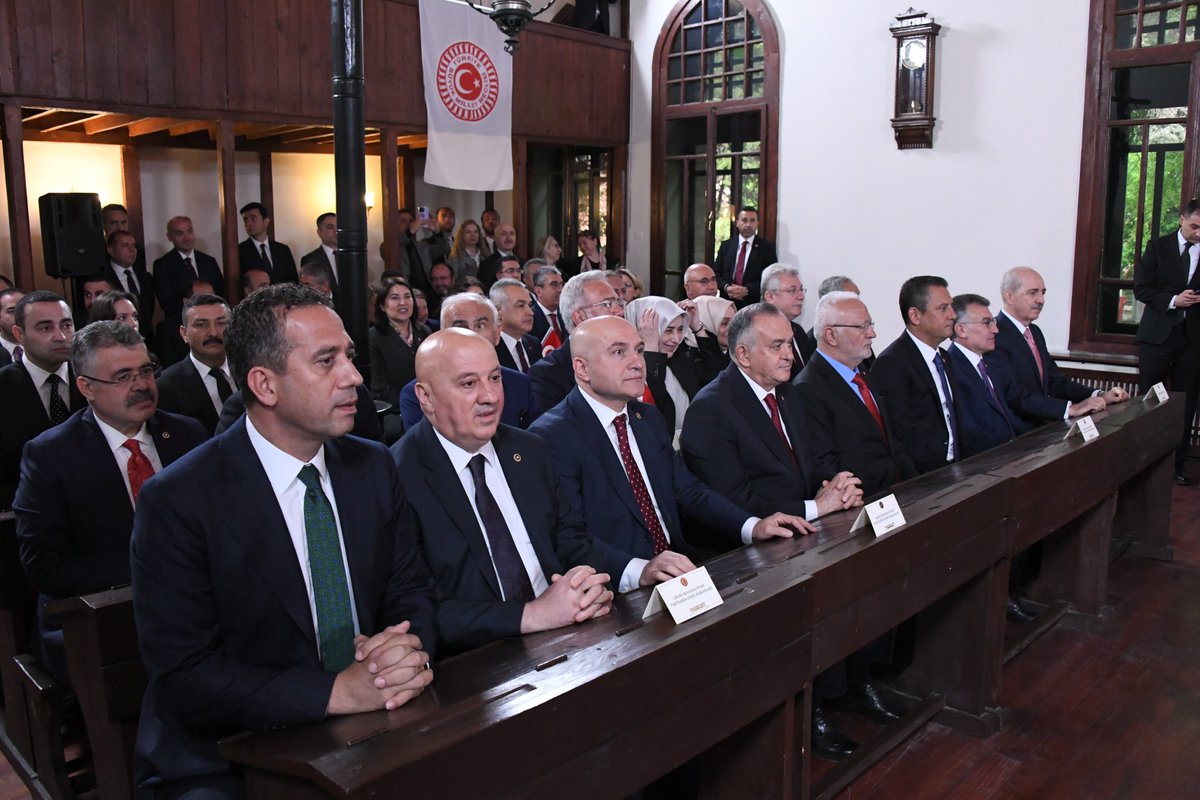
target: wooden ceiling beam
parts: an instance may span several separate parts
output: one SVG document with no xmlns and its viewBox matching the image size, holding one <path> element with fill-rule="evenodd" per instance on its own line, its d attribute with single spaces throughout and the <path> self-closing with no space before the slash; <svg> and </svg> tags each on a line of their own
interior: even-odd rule
<svg viewBox="0 0 1200 800">
<path fill-rule="evenodd" d="M 293 133 L 284 135 L 280 137 L 282 143 L 287 144 L 308 141 L 325 138 L 331 135 L 331 130 L 326 127 L 309 127 L 297 131 Z"/>
<path fill-rule="evenodd" d="M 211 121 L 203 120 L 191 120 L 173 125 L 168 128 L 168 133 L 172 136 L 181 136 L 200 131 L 210 130 L 215 126 Z"/>
<path fill-rule="evenodd" d="M 102 113 L 84 122 L 84 131 L 89 135 L 103 133 L 123 127 L 142 119 L 140 115 L 133 115 L 109 113 Z"/>
<path fill-rule="evenodd" d="M 74 111 L 55 110 L 35 115 L 23 120 L 23 128 L 45 132 L 47 132 L 74 125 L 91 116 L 91 113 Z"/>
<path fill-rule="evenodd" d="M 89 120 L 95 118 L 96 114 L 88 112 L 63 112 L 70 115 L 74 118 L 65 118 L 61 121 L 41 128 L 42 132 L 48 133 L 76 126 Z"/>
<path fill-rule="evenodd" d="M 136 137 L 167 130 L 173 125 L 180 124 L 181 121 L 173 118 L 163 117 L 152 117 L 145 118 L 129 124 L 128 128 L 130 137 Z"/>
<path fill-rule="evenodd" d="M 305 130 L 309 130 L 310 126 L 275 124 L 248 123 L 250 130 L 244 134 L 245 138 L 249 140 L 257 140 L 294 132 Z"/>
</svg>

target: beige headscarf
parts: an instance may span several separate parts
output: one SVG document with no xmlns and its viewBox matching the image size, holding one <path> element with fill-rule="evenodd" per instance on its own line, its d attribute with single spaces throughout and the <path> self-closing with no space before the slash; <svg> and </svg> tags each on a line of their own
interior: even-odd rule
<svg viewBox="0 0 1200 800">
<path fill-rule="evenodd" d="M 715 340 L 718 336 L 718 332 L 721 322 L 730 309 L 736 307 L 733 302 L 724 298 L 708 295 L 703 295 L 694 299 L 697 309 L 699 321 L 704 329 Z"/>
<path fill-rule="evenodd" d="M 668 325 L 680 317 L 684 317 L 685 330 L 687 321 L 687 312 L 675 302 L 667 298 L 659 296 L 646 296 L 630 302 L 625 309 L 625 318 L 636 327 L 641 316 L 647 309 L 653 309 L 658 318 L 658 330 L 660 337 Z M 675 426 L 677 431 L 682 428 L 683 420 L 690 399 L 680 383 L 668 366 L 664 382 L 668 393 L 675 407 Z"/>
</svg>

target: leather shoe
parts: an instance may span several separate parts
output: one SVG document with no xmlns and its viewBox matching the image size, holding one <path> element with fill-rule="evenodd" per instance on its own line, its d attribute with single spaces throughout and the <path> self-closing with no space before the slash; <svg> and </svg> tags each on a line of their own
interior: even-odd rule
<svg viewBox="0 0 1200 800">
<path fill-rule="evenodd" d="M 1017 624 L 1027 624 L 1036 618 L 1036 615 L 1032 614 L 1022 607 L 1017 597 L 1009 596 L 1006 602 L 1006 617 L 1009 622 Z"/>
<path fill-rule="evenodd" d="M 841 708 L 860 713 L 877 722 L 884 724 L 900 719 L 901 714 L 890 705 L 876 685 L 868 681 L 849 688 L 845 695 L 839 698 L 834 702 Z"/>
<path fill-rule="evenodd" d="M 1175 485 L 1184 486 L 1190 485 L 1191 481 L 1181 470 L 1174 473 L 1173 478 Z"/>
<path fill-rule="evenodd" d="M 858 743 L 846 736 L 837 728 L 827 710 L 818 702 L 814 702 L 812 717 L 812 730 L 811 741 L 812 753 L 817 756 L 828 760 L 839 761 L 849 756 L 858 747 Z"/>
</svg>

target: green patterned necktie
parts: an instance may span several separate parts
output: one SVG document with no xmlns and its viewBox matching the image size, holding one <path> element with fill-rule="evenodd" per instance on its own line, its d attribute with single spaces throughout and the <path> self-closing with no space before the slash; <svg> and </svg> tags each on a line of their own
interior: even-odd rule
<svg viewBox="0 0 1200 800">
<path fill-rule="evenodd" d="M 299 478 L 306 488 L 304 503 L 304 525 L 308 548 L 308 558 L 316 607 L 319 645 L 322 662 L 326 670 L 338 673 L 352 663 L 354 651 L 354 631 L 350 596 L 336 524 L 331 506 L 320 484 L 320 472 L 310 464 L 300 469 Z"/>
</svg>

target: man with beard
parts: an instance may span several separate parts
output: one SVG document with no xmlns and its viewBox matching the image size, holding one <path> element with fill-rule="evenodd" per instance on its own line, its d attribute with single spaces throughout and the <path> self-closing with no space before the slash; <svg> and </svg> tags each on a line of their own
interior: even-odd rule
<svg viewBox="0 0 1200 800">
<path fill-rule="evenodd" d="M 41 616 L 46 601 L 104 590 L 130 581 L 129 541 L 138 494 L 144 481 L 204 441 L 207 435 L 197 421 L 158 410 L 154 369 L 142 337 L 133 328 L 114 320 L 95 322 L 76 333 L 70 350 L 78 388 L 89 404 L 66 421 L 38 436 L 25 447 L 20 482 L 14 505 L 22 563 L 31 584 L 39 594 L 38 635 L 41 659 L 59 681 L 67 683 L 67 672 L 60 625 Z"/>
<path fill-rule="evenodd" d="M 211 436 L 215 430 L 222 406 L 234 390 L 234 383 L 226 357 L 224 343 L 224 333 L 230 314 L 229 306 L 221 298 L 211 294 L 198 294 L 189 299 L 184 307 L 180 335 L 190 348 L 188 357 L 166 369 L 160 377 L 158 383 L 160 408 L 191 417 L 200 422 Z"/>
</svg>

